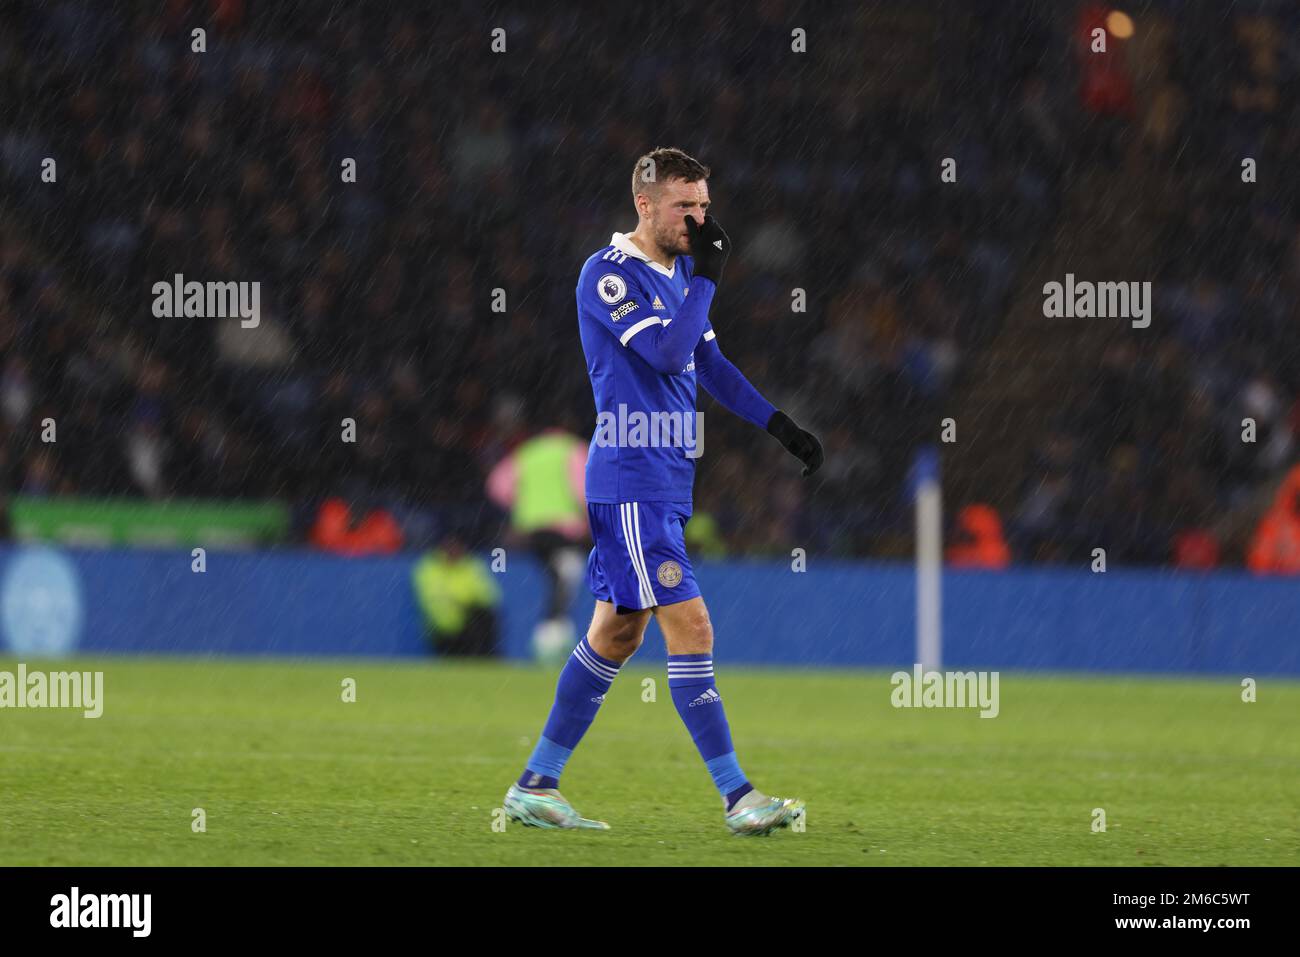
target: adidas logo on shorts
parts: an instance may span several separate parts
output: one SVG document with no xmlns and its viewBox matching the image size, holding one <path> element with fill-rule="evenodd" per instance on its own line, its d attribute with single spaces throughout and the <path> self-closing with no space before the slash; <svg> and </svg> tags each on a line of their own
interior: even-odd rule
<svg viewBox="0 0 1300 957">
<path fill-rule="evenodd" d="M 721 701 L 721 695 L 715 690 L 710 688 L 690 703 L 689 707 L 694 707 L 711 703 L 717 703 Z"/>
</svg>

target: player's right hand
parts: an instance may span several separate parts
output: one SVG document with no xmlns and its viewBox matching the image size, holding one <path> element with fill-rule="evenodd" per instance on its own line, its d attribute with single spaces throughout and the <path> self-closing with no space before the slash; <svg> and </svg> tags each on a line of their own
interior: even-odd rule
<svg viewBox="0 0 1300 957">
<path fill-rule="evenodd" d="M 717 286 L 731 248 L 731 241 L 713 216 L 707 214 L 702 225 L 691 216 L 685 217 L 685 224 L 690 240 L 691 252 L 694 262 L 694 275 L 712 280 Z"/>
</svg>

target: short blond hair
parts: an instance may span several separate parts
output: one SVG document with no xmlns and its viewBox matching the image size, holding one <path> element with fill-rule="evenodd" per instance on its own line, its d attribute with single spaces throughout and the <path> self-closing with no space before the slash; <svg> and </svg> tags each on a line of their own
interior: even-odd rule
<svg viewBox="0 0 1300 957">
<path fill-rule="evenodd" d="M 659 185 L 673 179 L 681 179 L 689 183 L 707 179 L 711 172 L 710 168 L 678 148 L 656 148 L 641 156 L 637 161 L 632 174 L 632 193 L 634 200 L 638 194 L 655 191 Z"/>
</svg>

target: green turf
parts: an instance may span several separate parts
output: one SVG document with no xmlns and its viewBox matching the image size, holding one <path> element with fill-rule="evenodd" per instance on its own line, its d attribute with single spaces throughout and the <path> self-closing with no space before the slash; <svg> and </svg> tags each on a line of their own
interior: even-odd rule
<svg viewBox="0 0 1300 957">
<path fill-rule="evenodd" d="M 720 684 L 742 765 L 760 789 L 807 799 L 807 831 L 756 839 L 733 839 L 722 825 L 720 801 L 673 707 L 662 671 L 626 669 L 568 768 L 562 789 L 583 813 L 612 823 L 606 834 L 493 828 L 493 811 L 521 768 L 550 705 L 555 672 L 524 666 L 121 658 L 28 664 L 28 668 L 104 670 L 105 715 L 94 721 L 70 711 L 0 709 L 0 865 L 375 865 L 608 864 L 641 865 L 1298 865 L 1300 859 L 1300 684 L 1261 679 L 1257 703 L 1242 703 L 1238 680 L 1063 678 L 1002 674 L 1000 716 L 981 720 L 974 711 L 894 710 L 886 673 L 723 670 Z M 357 703 L 340 701 L 345 676 L 357 680 Z M 191 832 L 194 808 L 206 810 L 206 833 Z M 1108 830 L 1093 833 L 1091 811 L 1106 810 Z M 644 678 L 657 681 L 657 702 L 642 702 Z"/>
</svg>

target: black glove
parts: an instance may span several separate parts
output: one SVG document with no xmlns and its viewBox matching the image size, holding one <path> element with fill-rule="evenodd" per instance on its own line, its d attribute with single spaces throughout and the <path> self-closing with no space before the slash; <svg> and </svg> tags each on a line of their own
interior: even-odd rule
<svg viewBox="0 0 1300 957">
<path fill-rule="evenodd" d="M 789 452 L 801 460 L 805 464 L 802 474 L 805 478 L 811 475 L 823 464 L 824 454 L 820 442 L 813 434 L 802 429 L 781 410 L 776 410 L 768 421 L 766 428 Z"/>
<path fill-rule="evenodd" d="M 694 265 L 694 275 L 712 280 L 717 285 L 731 248 L 731 241 L 715 218 L 707 214 L 702 225 L 698 224 L 692 216 L 685 217 L 685 224 L 688 232 Z"/>
</svg>

